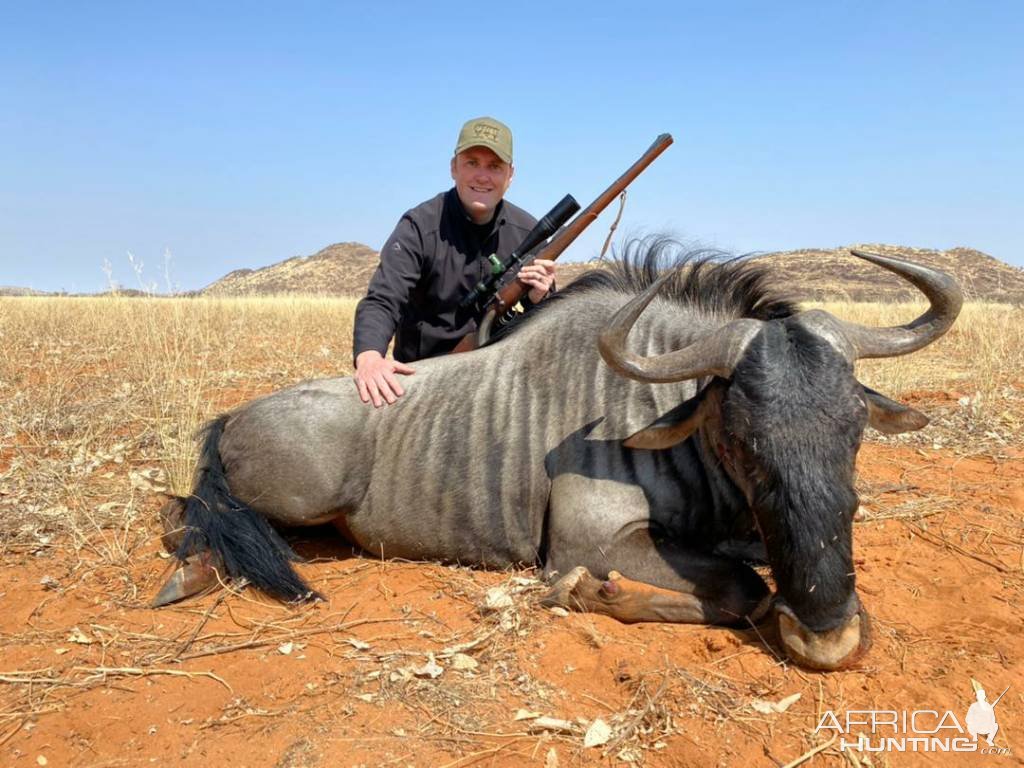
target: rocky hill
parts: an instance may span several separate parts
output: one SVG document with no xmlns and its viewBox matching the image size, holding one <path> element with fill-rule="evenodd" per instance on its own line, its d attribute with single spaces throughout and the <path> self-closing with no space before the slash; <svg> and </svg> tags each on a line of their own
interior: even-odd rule
<svg viewBox="0 0 1024 768">
<path fill-rule="evenodd" d="M 980 251 L 959 247 L 943 251 L 879 244 L 857 244 L 852 246 L 829 249 L 810 249 L 760 254 L 752 258 L 770 265 L 788 291 L 800 299 L 902 300 L 919 296 L 906 282 L 849 254 L 850 247 L 887 255 L 900 256 L 945 270 L 958 278 L 967 298 L 1024 304 L 1024 269 L 1012 267 Z M 256 295 L 280 293 L 314 293 L 359 296 L 364 293 L 378 261 L 377 251 L 358 243 L 338 243 L 307 257 L 296 257 L 257 270 L 245 269 L 232 272 L 204 289 L 201 293 L 217 295 Z M 588 269 L 601 268 L 601 263 L 559 263 L 560 285 L 566 285 Z"/>
<path fill-rule="evenodd" d="M 210 295 L 260 295 L 290 293 L 323 294 L 358 296 L 364 294 L 378 262 L 378 253 L 364 244 L 352 242 L 332 244 L 310 256 L 297 256 L 263 268 L 235 270 L 203 289 L 200 293 Z"/>
<path fill-rule="evenodd" d="M 49 295 L 45 292 L 33 289 L 11 286 L 0 286 L 0 296 L 40 296 Z"/>
<path fill-rule="evenodd" d="M 900 278 L 850 255 L 850 248 L 891 256 L 901 257 L 948 272 L 956 277 L 967 299 L 1015 303 L 1024 303 L 1024 269 L 1011 266 L 977 250 L 959 247 L 942 251 L 880 244 L 857 244 L 846 247 L 831 249 L 807 249 L 760 255 L 757 259 L 771 264 L 773 268 L 798 297 L 821 299 L 835 298 L 859 301 L 890 301 L 920 297 L 919 293 Z"/>
</svg>

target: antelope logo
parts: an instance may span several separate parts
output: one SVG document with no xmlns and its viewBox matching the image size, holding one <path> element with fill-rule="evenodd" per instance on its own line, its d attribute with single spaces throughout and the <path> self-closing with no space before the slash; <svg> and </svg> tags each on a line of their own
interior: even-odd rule
<svg viewBox="0 0 1024 768">
<path fill-rule="evenodd" d="M 971 737 L 977 742 L 979 734 L 986 736 L 988 744 L 992 746 L 999 727 L 995 715 L 995 707 L 1008 690 L 1009 686 L 990 704 L 986 699 L 986 693 L 979 682 L 971 677 L 971 682 L 977 700 L 969 706 L 965 719 L 967 730 Z"/>
</svg>

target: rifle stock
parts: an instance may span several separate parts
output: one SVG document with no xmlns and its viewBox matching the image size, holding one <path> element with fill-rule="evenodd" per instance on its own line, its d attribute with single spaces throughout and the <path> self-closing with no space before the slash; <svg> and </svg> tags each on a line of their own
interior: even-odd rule
<svg viewBox="0 0 1024 768">
<path fill-rule="evenodd" d="M 666 149 L 673 143 L 673 137 L 666 133 L 658 136 L 646 152 L 588 206 L 558 232 L 548 244 L 532 258 L 537 259 L 556 260 L 569 246 L 632 181 L 641 173 Z M 517 280 L 513 279 L 495 295 L 487 314 L 499 315 L 517 303 L 528 289 Z M 459 353 L 473 350 L 478 347 L 476 334 L 469 334 L 463 338 L 452 352 Z"/>
</svg>

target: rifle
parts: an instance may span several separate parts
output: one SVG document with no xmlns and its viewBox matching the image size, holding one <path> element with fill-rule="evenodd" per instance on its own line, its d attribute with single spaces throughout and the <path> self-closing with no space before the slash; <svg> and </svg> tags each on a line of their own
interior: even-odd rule
<svg viewBox="0 0 1024 768">
<path fill-rule="evenodd" d="M 579 208 L 570 195 L 563 199 L 528 235 L 505 264 L 495 256 L 491 257 L 492 275 L 480 283 L 463 302 L 464 307 L 474 303 L 486 310 L 476 333 L 464 336 L 452 353 L 471 351 L 487 342 L 494 320 L 508 312 L 522 297 L 528 289 L 514 278 L 519 269 L 534 258 L 554 260 L 590 225 L 609 204 L 674 141 L 668 133 L 659 135 L 645 153 L 587 207 L 553 237 L 548 244 L 532 255 L 528 252 L 556 229 L 557 224 L 546 234 L 537 239 L 537 233 L 542 232 L 562 215 L 566 218 Z"/>
<path fill-rule="evenodd" d="M 993 709 L 999 702 L 1003 697 L 1008 690 L 1010 686 L 1008 685 L 1004 690 L 991 705 Z"/>
</svg>

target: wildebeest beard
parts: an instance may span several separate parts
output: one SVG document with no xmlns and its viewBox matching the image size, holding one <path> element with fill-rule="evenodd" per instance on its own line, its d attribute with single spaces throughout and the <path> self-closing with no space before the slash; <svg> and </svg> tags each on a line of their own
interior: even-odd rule
<svg viewBox="0 0 1024 768">
<path fill-rule="evenodd" d="M 852 554 L 852 518 L 858 503 L 853 485 L 855 459 L 868 417 L 861 386 L 854 377 L 852 367 L 832 346 L 800 325 L 794 318 L 767 323 L 735 370 L 723 402 L 723 422 L 735 472 L 746 478 L 752 510 L 763 539 L 780 595 L 809 630 L 824 631 L 844 623 L 858 609 Z"/>
</svg>

